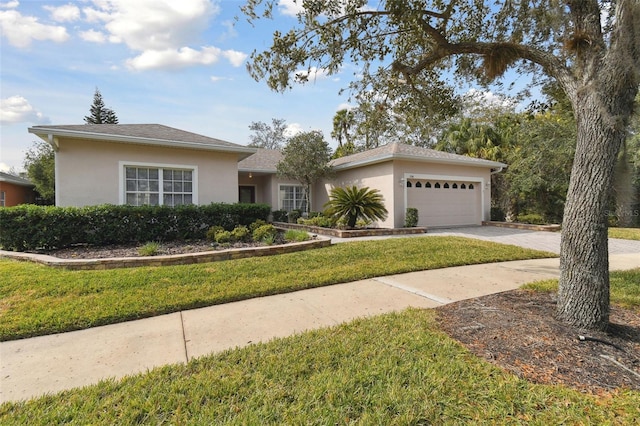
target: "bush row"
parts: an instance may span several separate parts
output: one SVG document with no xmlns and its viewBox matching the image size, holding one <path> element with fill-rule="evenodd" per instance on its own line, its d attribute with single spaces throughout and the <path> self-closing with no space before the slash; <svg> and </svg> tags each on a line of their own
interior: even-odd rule
<svg viewBox="0 0 640 426">
<path fill-rule="evenodd" d="M 151 241 L 166 241 L 205 238 L 207 231 L 213 226 L 219 226 L 229 231 L 240 225 L 248 226 L 259 219 L 267 220 L 270 213 L 270 206 L 265 204 L 235 204 L 213 203 L 208 205 L 198 206 L 193 205 L 173 207 L 155 206 L 100 205 L 80 208 L 26 205 L 0 209 L 0 245 L 3 249 L 16 251 L 63 248 L 76 244 L 87 244 L 99 246 L 111 244 L 140 243 Z"/>
</svg>

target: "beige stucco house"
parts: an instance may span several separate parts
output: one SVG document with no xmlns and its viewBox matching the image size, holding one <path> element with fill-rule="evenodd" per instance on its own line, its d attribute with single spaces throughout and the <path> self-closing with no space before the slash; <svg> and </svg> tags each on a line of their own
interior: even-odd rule
<svg viewBox="0 0 640 426">
<path fill-rule="evenodd" d="M 51 144 L 56 153 L 56 206 L 80 206 L 102 204 L 152 204 L 167 205 L 247 202 L 267 203 L 275 210 L 290 210 L 302 207 L 303 189 L 298 182 L 277 177 L 276 165 L 282 158 L 281 151 L 252 148 L 156 124 L 136 125 L 100 125 L 34 126 L 28 130 Z M 319 211 L 328 200 L 331 188 L 338 186 L 366 186 L 382 192 L 389 215 L 386 221 L 376 224 L 381 227 L 403 227 L 407 207 L 418 208 L 420 226 L 458 226 L 479 224 L 490 217 L 491 174 L 502 170 L 505 164 L 396 143 L 392 143 L 382 147 L 333 160 L 335 175 L 316 184 L 311 191 L 311 209 Z"/>
</svg>

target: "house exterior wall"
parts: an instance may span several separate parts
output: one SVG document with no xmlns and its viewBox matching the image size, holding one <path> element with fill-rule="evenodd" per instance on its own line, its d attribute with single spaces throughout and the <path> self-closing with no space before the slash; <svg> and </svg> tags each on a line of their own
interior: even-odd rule
<svg viewBox="0 0 640 426">
<path fill-rule="evenodd" d="M 388 218 L 384 221 L 375 222 L 374 226 L 388 228 L 399 227 L 396 223 L 397 221 L 395 217 L 398 207 L 397 208 L 396 186 L 400 189 L 394 177 L 394 167 L 391 161 L 379 163 L 356 168 L 339 171 L 331 178 L 323 180 L 319 185 L 321 189 L 317 190 L 314 198 L 315 206 L 319 206 L 318 210 L 322 210 L 322 206 L 329 200 L 329 195 L 332 188 L 337 187 L 345 187 L 349 186 L 366 187 L 379 190 L 383 197 L 385 206 L 389 213 Z"/>
<path fill-rule="evenodd" d="M 82 206 L 102 204 L 121 204 L 123 199 L 122 178 L 123 164 L 135 164 L 192 168 L 197 170 L 197 185 L 194 189 L 194 201 L 197 195 L 197 204 L 208 204 L 212 202 L 223 202 L 232 203 L 238 201 L 238 183 L 237 154 L 198 150 L 191 150 L 77 139 L 61 139 L 56 154 L 56 172 L 57 176 L 56 205 L 63 206 Z"/>
<path fill-rule="evenodd" d="M 35 193 L 32 187 L 19 185 L 9 182 L 4 182 L 0 181 L 0 192 L 4 192 L 4 206 L 7 207 L 15 206 L 21 204 L 35 203 Z"/>
</svg>

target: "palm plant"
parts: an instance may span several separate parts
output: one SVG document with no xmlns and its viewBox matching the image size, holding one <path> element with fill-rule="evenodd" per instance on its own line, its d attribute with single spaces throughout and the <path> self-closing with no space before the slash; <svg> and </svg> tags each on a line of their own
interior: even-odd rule
<svg viewBox="0 0 640 426">
<path fill-rule="evenodd" d="M 383 198 L 378 189 L 371 189 L 367 187 L 360 188 L 354 186 L 345 188 L 337 187 L 332 189 L 330 195 L 330 200 L 325 204 L 326 214 L 337 219 L 346 218 L 348 228 L 354 228 L 358 219 L 362 218 L 370 220 L 386 220 L 388 212 L 384 205 Z"/>
</svg>

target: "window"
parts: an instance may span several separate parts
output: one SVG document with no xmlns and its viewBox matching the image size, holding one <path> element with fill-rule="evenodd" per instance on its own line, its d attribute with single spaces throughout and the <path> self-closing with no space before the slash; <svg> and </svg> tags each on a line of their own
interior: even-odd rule
<svg viewBox="0 0 640 426">
<path fill-rule="evenodd" d="M 412 183 L 409 181 L 408 180 L 406 184 L 407 188 L 411 188 L 412 187 Z"/>
<path fill-rule="evenodd" d="M 304 196 L 304 188 L 299 185 L 281 185 L 279 189 L 279 193 L 280 207 L 281 210 L 291 211 L 297 209 L 304 211 L 306 211 L 306 200 Z"/>
<path fill-rule="evenodd" d="M 463 182 L 460 187 L 462 189 L 466 189 L 466 186 Z"/>
<path fill-rule="evenodd" d="M 449 184 L 445 182 L 444 187 L 445 188 L 449 189 L 447 188 L 449 188 Z"/>
<path fill-rule="evenodd" d="M 422 186 L 421 182 L 417 181 L 419 182 L 416 182 L 415 187 L 417 188 L 421 188 Z"/>
<path fill-rule="evenodd" d="M 436 189 L 441 187 L 440 183 L 438 181 L 437 183 L 436 181 L 435 186 Z"/>
<path fill-rule="evenodd" d="M 125 203 L 129 205 L 159 205 L 176 206 L 186 204 L 193 204 L 193 195 L 194 171 L 187 169 L 177 169 L 157 167 L 149 167 L 125 166 Z"/>
<path fill-rule="evenodd" d="M 431 188 L 432 186 L 430 182 L 426 182 L 425 187 L 426 188 Z"/>
<path fill-rule="evenodd" d="M 6 195 L 5 191 L 0 191 L 0 207 L 5 207 L 6 199 Z"/>
<path fill-rule="evenodd" d="M 453 189 L 457 189 L 458 187 L 457 183 L 453 183 L 452 187 Z"/>
<path fill-rule="evenodd" d="M 473 190 L 474 188 L 474 186 L 471 182 L 468 187 L 468 189 Z"/>
</svg>

